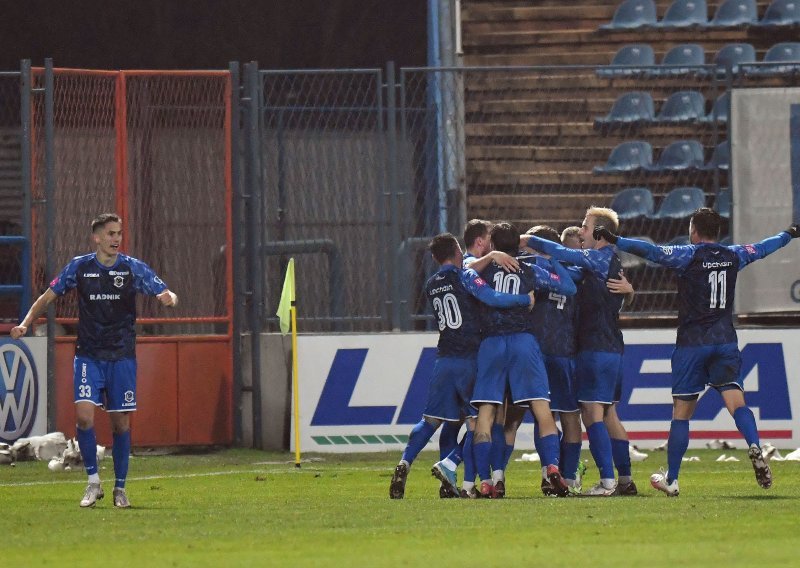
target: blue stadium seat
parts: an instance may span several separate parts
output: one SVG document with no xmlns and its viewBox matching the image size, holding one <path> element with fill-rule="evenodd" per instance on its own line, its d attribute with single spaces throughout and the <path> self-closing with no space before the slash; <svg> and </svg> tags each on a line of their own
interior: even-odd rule
<svg viewBox="0 0 800 568">
<path fill-rule="evenodd" d="M 701 26 L 708 23 L 707 14 L 707 5 L 706 0 L 674 0 L 667 10 L 663 18 L 657 25 L 657 27 L 666 29 L 677 28 L 684 28 L 694 26 Z"/>
<path fill-rule="evenodd" d="M 710 123 L 715 121 L 723 123 L 727 123 L 730 106 L 730 91 L 724 91 L 715 101 L 711 111 L 700 121 Z"/>
<path fill-rule="evenodd" d="M 705 206 L 705 196 L 702 189 L 695 187 L 680 187 L 672 190 L 667 194 L 658 210 L 652 218 L 655 219 L 682 219 L 690 216 L 699 208 Z"/>
<path fill-rule="evenodd" d="M 701 92 L 695 91 L 680 91 L 669 96 L 662 106 L 660 111 L 654 122 L 661 123 L 676 123 L 697 121 L 705 117 L 705 99 Z"/>
<path fill-rule="evenodd" d="M 721 68 L 731 67 L 733 73 L 738 73 L 740 64 L 756 63 L 756 55 L 754 47 L 750 44 L 746 43 L 734 43 L 726 45 L 718 51 L 714 58 L 714 64 Z"/>
<path fill-rule="evenodd" d="M 720 188 L 720 189 L 716 196 L 714 204 L 714 210 L 718 212 L 722 217 L 728 219 L 731 215 L 731 200 L 732 198 L 730 188 Z"/>
<path fill-rule="evenodd" d="M 658 75 L 684 75 L 692 72 L 693 70 L 687 67 L 695 67 L 705 65 L 705 51 L 702 45 L 694 44 L 681 44 L 672 48 L 665 54 L 660 67 L 654 70 L 653 74 Z"/>
<path fill-rule="evenodd" d="M 737 27 L 741 26 L 754 25 L 758 23 L 757 9 L 755 0 L 724 0 L 718 7 L 714 16 L 707 26 L 713 28 Z"/>
<path fill-rule="evenodd" d="M 660 155 L 657 163 L 649 167 L 645 167 L 646 170 L 654 172 L 677 171 L 703 167 L 704 161 L 703 147 L 697 140 L 679 140 L 669 144 Z"/>
<path fill-rule="evenodd" d="M 727 141 L 723 141 L 716 146 L 708 163 L 699 168 L 708 171 L 712 171 L 716 169 L 724 170 L 728 170 L 730 166 L 730 155 L 729 146 Z"/>
<path fill-rule="evenodd" d="M 611 62 L 610 66 L 602 67 L 597 69 L 596 73 L 601 76 L 637 75 L 646 71 L 640 67 L 655 66 L 655 55 L 652 47 L 648 44 L 630 44 L 624 46 L 616 53 Z"/>
<path fill-rule="evenodd" d="M 795 26 L 800 25 L 800 1 L 796 0 L 773 0 L 766 10 L 764 15 L 758 25 L 762 27 Z"/>
<path fill-rule="evenodd" d="M 621 143 L 612 150 L 605 166 L 596 166 L 593 170 L 595 174 L 628 172 L 635 171 L 652 165 L 652 147 L 647 141 L 630 141 Z"/>
<path fill-rule="evenodd" d="M 653 120 L 655 116 L 654 105 L 652 97 L 648 92 L 630 92 L 622 95 L 615 101 L 609 113 L 604 117 L 599 117 L 595 119 L 595 126 L 599 127 L 621 125 L 643 122 L 649 122 Z"/>
<path fill-rule="evenodd" d="M 626 30 L 654 26 L 656 23 L 656 8 L 654 0 L 624 0 L 617 8 L 611 22 L 600 26 L 600 30 Z"/>
<path fill-rule="evenodd" d="M 764 65 L 748 68 L 748 73 L 760 75 L 776 75 L 794 73 L 800 71 L 800 43 L 796 42 L 787 42 L 774 45 L 767 51 L 763 59 Z"/>
<path fill-rule="evenodd" d="M 651 217 L 654 212 L 654 200 L 651 191 L 645 187 L 634 187 L 625 189 L 617 193 L 614 197 L 610 207 L 617 212 L 620 220 L 629 220 L 638 217 Z"/>
</svg>

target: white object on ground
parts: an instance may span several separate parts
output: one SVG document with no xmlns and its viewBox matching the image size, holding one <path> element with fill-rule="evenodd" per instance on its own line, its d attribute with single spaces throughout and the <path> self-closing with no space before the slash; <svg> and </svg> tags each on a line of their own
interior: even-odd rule
<svg viewBox="0 0 800 568">
<path fill-rule="evenodd" d="M 649 454 L 639 451 L 635 446 L 631 445 L 629 448 L 629 454 L 631 461 L 635 461 L 637 462 L 646 460 Z"/>
<path fill-rule="evenodd" d="M 538 453 L 534 452 L 532 453 L 523 453 L 520 458 L 515 459 L 515 461 L 520 462 L 539 462 L 541 461 Z"/>
</svg>

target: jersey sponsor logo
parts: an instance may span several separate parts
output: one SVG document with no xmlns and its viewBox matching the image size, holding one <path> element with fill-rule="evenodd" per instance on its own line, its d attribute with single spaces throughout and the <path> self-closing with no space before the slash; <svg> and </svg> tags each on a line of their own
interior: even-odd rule
<svg viewBox="0 0 800 568">
<path fill-rule="evenodd" d="M 554 273 L 550 273 L 550 278 L 551 280 L 560 281 L 560 276 Z"/>
<path fill-rule="evenodd" d="M 56 286 L 59 282 L 59 278 L 57 277 L 50 282 L 49 287 L 52 288 Z"/>
<path fill-rule="evenodd" d="M 122 288 L 124 284 L 124 278 L 121 276 L 115 276 L 114 278 L 113 285 L 118 288 Z"/>
<path fill-rule="evenodd" d="M 0 441 L 11 442 L 30 433 L 36 419 L 38 392 L 38 382 L 32 354 L 23 343 L 9 341 L 0 346 L 0 374 L 2 378 L 0 385 Z"/>
<path fill-rule="evenodd" d="M 756 249 L 754 245 L 750 244 L 746 245 L 744 245 L 745 250 L 750 254 L 756 254 Z"/>
<path fill-rule="evenodd" d="M 717 261 L 713 262 L 703 262 L 702 264 L 703 268 L 711 269 L 716 268 L 723 268 L 732 266 L 734 262 L 728 261 Z"/>
<path fill-rule="evenodd" d="M 478 286 L 484 286 L 487 284 L 485 280 L 484 280 L 480 277 L 478 277 L 474 279 L 474 283 Z"/>
<path fill-rule="evenodd" d="M 82 276 L 85 278 L 99 278 L 101 274 L 97 273 L 84 273 Z"/>
<path fill-rule="evenodd" d="M 130 272 L 128 271 L 113 271 L 113 270 L 108 272 L 109 275 L 114 276 L 126 276 L 130 274 Z"/>
<path fill-rule="evenodd" d="M 112 300 L 121 300 L 121 294 L 89 294 L 89 299 L 93 301 Z"/>
<path fill-rule="evenodd" d="M 453 289 L 452 285 L 448 284 L 437 288 L 434 288 L 429 291 L 429 295 L 434 295 L 445 292 L 452 291 Z"/>
</svg>

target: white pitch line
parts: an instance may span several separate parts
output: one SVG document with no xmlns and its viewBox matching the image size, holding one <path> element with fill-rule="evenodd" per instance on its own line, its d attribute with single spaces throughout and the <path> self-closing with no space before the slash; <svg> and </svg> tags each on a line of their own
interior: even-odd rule
<svg viewBox="0 0 800 568">
<path fill-rule="evenodd" d="M 160 475 L 129 477 L 126 481 L 143 481 L 165 479 L 180 479 L 245 474 L 295 474 L 329 472 L 360 471 L 391 471 L 384 467 L 333 467 L 328 469 L 312 468 L 293 468 L 268 470 L 262 469 L 240 470 L 232 470 L 170 475 Z M 85 478 L 78 480 L 62 480 L 0 483 L 0 487 L 14 487 L 37 486 L 64 484 L 86 484 Z"/>
</svg>

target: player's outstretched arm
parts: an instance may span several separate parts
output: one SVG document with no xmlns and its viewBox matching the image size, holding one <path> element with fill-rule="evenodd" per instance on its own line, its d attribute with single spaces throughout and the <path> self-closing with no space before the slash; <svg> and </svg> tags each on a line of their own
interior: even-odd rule
<svg viewBox="0 0 800 568">
<path fill-rule="evenodd" d="M 685 268 L 691 260 L 695 250 L 693 245 L 671 246 L 658 246 L 646 241 L 630 238 L 618 237 L 616 243 L 617 248 L 622 251 L 631 253 L 666 267 L 677 269 Z"/>
<path fill-rule="evenodd" d="M 461 274 L 462 283 L 469 292 L 480 301 L 492 307 L 499 308 L 507 308 L 523 306 L 532 306 L 534 299 L 532 295 L 514 294 L 510 294 L 499 292 L 493 289 L 472 269 L 466 269 Z"/>
<path fill-rule="evenodd" d="M 739 270 L 743 269 L 747 265 L 755 261 L 763 258 L 775 252 L 788 244 L 795 238 L 800 237 L 800 226 L 794 224 L 787 229 L 776 235 L 750 245 L 731 245 L 728 248 L 736 252 L 740 260 Z"/>
<path fill-rule="evenodd" d="M 46 312 L 48 306 L 57 296 L 49 287 L 32 305 L 22 322 L 10 330 L 10 336 L 14 339 L 18 339 L 24 336 L 27 332 L 30 325 Z"/>
<path fill-rule="evenodd" d="M 178 302 L 178 298 L 176 294 L 168 289 L 155 296 L 159 300 L 161 304 L 167 307 L 175 307 Z"/>
<path fill-rule="evenodd" d="M 520 238 L 526 238 L 525 246 L 551 256 L 555 259 L 586 268 L 591 268 L 591 264 L 582 250 L 570 249 L 552 241 L 535 236 L 528 235 L 524 235 Z"/>
</svg>

